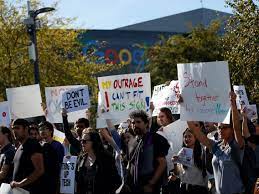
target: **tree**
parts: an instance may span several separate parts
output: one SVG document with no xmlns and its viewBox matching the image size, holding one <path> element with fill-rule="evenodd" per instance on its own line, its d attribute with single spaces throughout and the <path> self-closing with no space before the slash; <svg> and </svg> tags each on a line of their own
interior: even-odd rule
<svg viewBox="0 0 259 194">
<path fill-rule="evenodd" d="M 224 38 L 224 50 L 225 48 L 224 57 L 229 61 L 230 67 L 231 77 L 232 83 L 238 85 L 242 84 L 245 85 L 247 91 L 251 101 L 258 104 L 259 102 L 259 37 L 259 11 L 258 7 L 255 2 L 259 1 L 245 0 L 247 1 L 239 0 L 226 0 L 227 4 L 233 9 L 233 15 L 229 21 L 227 27 L 227 32 Z"/>
<path fill-rule="evenodd" d="M 146 56 L 148 59 L 148 64 L 147 69 L 150 71 L 152 79 L 152 84 L 157 85 L 165 82 L 169 80 L 177 80 L 177 63 L 203 62 L 206 62 L 219 60 L 223 60 L 221 43 L 222 45 L 222 39 L 217 33 L 220 26 L 218 22 L 213 22 L 207 29 L 203 26 L 199 26 L 193 29 L 189 34 L 181 35 L 173 35 L 168 39 L 162 38 L 161 41 L 146 50 Z"/>
<path fill-rule="evenodd" d="M 120 67 L 119 65 L 105 64 L 95 64 L 96 56 L 95 58 L 92 52 L 87 55 L 82 55 L 82 46 L 80 42 L 80 34 L 86 32 L 83 30 L 73 30 L 67 29 L 72 23 L 74 19 L 66 18 L 59 18 L 54 16 L 52 12 L 47 13 L 39 15 L 42 27 L 37 30 L 37 37 L 39 57 L 40 75 L 41 87 L 43 90 L 45 86 L 70 85 L 79 84 L 84 84 L 89 85 L 95 100 L 97 97 L 97 85 L 96 74 L 99 73 L 109 71 Z M 27 8 L 18 1 L 14 4 L 8 3 L 8 1 L 0 1 L 0 85 L 0 99 L 5 99 L 5 89 L 11 87 L 16 87 L 26 85 L 34 84 L 34 78 L 33 65 L 29 62 L 28 50 L 29 40 L 26 27 L 23 23 L 23 21 L 27 16 Z M 31 7 L 35 10 L 44 6 L 40 1 L 34 0 Z M 57 7 L 56 3 L 51 6 Z"/>
</svg>

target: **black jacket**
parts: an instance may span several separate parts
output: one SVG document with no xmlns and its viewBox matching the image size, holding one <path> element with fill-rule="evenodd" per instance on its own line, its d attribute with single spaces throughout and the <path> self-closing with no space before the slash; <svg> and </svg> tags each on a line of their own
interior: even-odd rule
<svg viewBox="0 0 259 194">
<path fill-rule="evenodd" d="M 96 155 L 96 160 L 94 164 L 96 170 L 96 174 L 94 180 L 94 189 L 93 194 L 111 194 L 115 193 L 116 189 L 121 185 L 121 179 L 119 175 L 115 164 L 115 160 L 113 156 L 111 154 L 104 150 L 97 157 Z M 86 184 L 83 180 L 85 175 L 83 170 L 84 166 L 84 162 L 87 158 L 87 155 L 80 155 L 78 159 L 77 166 L 76 176 L 77 182 L 77 186 L 78 194 L 85 194 Z"/>
</svg>

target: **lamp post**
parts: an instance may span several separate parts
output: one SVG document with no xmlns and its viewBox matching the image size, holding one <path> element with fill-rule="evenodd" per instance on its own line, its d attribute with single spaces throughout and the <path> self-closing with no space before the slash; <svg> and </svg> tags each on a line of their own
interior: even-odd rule
<svg viewBox="0 0 259 194">
<path fill-rule="evenodd" d="M 34 74 L 35 84 L 39 84 L 40 83 L 39 66 L 38 54 L 37 45 L 37 40 L 36 33 L 37 27 L 36 18 L 39 14 L 49 12 L 55 10 L 55 8 L 50 7 L 46 7 L 36 10 L 31 10 L 30 5 L 30 1 L 27 1 L 28 11 L 28 19 L 27 17 L 24 21 L 24 23 L 27 27 L 27 31 L 29 35 L 30 40 L 29 51 L 29 57 L 31 62 L 34 66 Z"/>
</svg>

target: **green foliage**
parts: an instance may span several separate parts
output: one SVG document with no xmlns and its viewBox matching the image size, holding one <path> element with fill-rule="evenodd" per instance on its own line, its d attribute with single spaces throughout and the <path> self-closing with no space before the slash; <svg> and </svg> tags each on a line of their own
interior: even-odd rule
<svg viewBox="0 0 259 194">
<path fill-rule="evenodd" d="M 147 49 L 146 54 L 149 63 L 147 67 L 151 74 L 152 82 L 154 85 L 163 83 L 169 80 L 177 80 L 177 64 L 180 63 L 201 62 L 206 62 L 219 60 L 223 60 L 222 53 L 222 41 L 221 37 L 217 33 L 220 26 L 218 22 L 214 22 L 207 28 L 200 26 L 194 28 L 189 34 L 185 35 L 174 35 L 168 39 L 162 38 L 161 41 L 152 47 Z"/>
<path fill-rule="evenodd" d="M 233 84 L 241 84 L 245 85 L 247 91 L 250 96 L 250 100 L 255 103 L 259 104 L 259 11 L 258 7 L 255 3 L 256 1 L 248 0 L 244 1 L 240 0 L 228 0 L 227 3 L 233 10 L 234 14 L 229 21 L 227 28 L 227 32 L 224 38 L 224 47 L 225 51 L 224 54 L 225 58 L 229 61 L 230 66 L 231 78 Z"/>
<path fill-rule="evenodd" d="M 117 65 L 97 64 L 93 62 L 97 59 L 90 53 L 86 57 L 82 53 L 82 46 L 78 39 L 83 30 L 68 30 L 68 29 L 74 20 L 69 18 L 59 18 L 54 16 L 54 11 L 38 15 L 42 25 L 37 31 L 37 38 L 39 58 L 40 76 L 42 94 L 44 95 L 43 87 L 50 86 L 84 84 L 89 85 L 96 102 L 97 97 L 97 85 L 96 74 L 117 69 L 121 66 Z M 11 87 L 15 87 L 32 84 L 34 83 L 34 71 L 33 64 L 30 63 L 28 53 L 29 40 L 26 27 L 23 23 L 23 21 L 27 16 L 27 7 L 18 1 L 13 4 L 8 4 L 8 1 L 0 1 L 0 99 L 5 99 L 5 89 Z M 44 6 L 39 0 L 33 0 L 31 8 L 35 10 Z M 52 6 L 57 7 L 56 2 Z"/>
</svg>

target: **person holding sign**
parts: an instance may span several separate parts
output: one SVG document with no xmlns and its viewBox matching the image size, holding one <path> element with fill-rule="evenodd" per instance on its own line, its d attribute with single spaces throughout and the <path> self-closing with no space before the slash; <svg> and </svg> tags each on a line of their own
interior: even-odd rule
<svg viewBox="0 0 259 194">
<path fill-rule="evenodd" d="M 208 194 L 208 181 L 205 164 L 205 156 L 200 143 L 195 137 L 192 131 L 193 130 L 191 130 L 187 128 L 183 134 L 183 145 L 184 145 L 182 153 L 186 152 L 180 156 L 174 156 L 172 160 L 173 160 L 174 163 L 178 163 L 177 167 L 174 170 L 174 174 L 179 175 L 181 180 L 181 194 L 191 194 L 195 193 L 204 194 Z M 188 148 L 193 150 L 193 156 L 188 156 L 186 150 L 185 152 L 184 148 Z"/>
<path fill-rule="evenodd" d="M 79 118 L 76 123 L 75 126 L 76 132 L 78 137 L 76 138 L 71 131 L 69 127 L 67 111 L 63 108 L 61 113 L 62 115 L 64 129 L 65 135 L 67 139 L 71 145 L 71 149 L 73 150 L 73 155 L 79 155 L 81 151 L 82 148 L 80 142 L 80 138 L 81 140 L 83 130 L 89 127 L 89 120 L 85 118 Z"/>
<path fill-rule="evenodd" d="M 230 96 L 232 115 L 232 122 L 229 124 L 218 124 L 218 130 L 220 138 L 220 141 L 215 141 L 208 138 L 202 132 L 200 127 L 197 122 L 193 121 L 188 122 L 189 127 L 192 131 L 196 138 L 204 145 L 210 149 L 213 154 L 212 162 L 215 181 L 216 190 L 218 194 L 232 194 L 241 193 L 244 191 L 244 187 L 240 171 L 241 163 L 243 159 L 244 141 L 242 137 L 240 124 L 238 112 L 236 104 L 236 95 L 231 91 Z"/>
<path fill-rule="evenodd" d="M 95 194 L 113 194 L 120 185 L 121 183 L 121 179 L 116 168 L 115 164 L 115 160 L 113 156 L 108 152 L 104 148 L 100 137 L 98 133 L 93 131 L 85 132 L 88 130 L 85 130 L 82 137 L 80 141 L 82 146 L 82 152 L 79 156 L 77 164 L 76 178 L 77 184 L 77 194 L 84 194 L 88 193 Z"/>
</svg>

